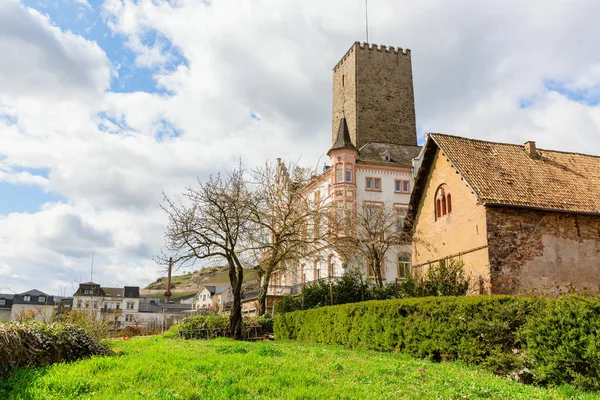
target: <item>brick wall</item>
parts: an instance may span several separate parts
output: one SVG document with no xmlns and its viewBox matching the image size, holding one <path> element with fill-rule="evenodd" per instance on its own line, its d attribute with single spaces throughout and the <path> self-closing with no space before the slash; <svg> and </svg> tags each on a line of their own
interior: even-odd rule
<svg viewBox="0 0 600 400">
<path fill-rule="evenodd" d="M 566 291 L 570 285 L 580 290 L 587 288 L 595 292 L 600 284 L 600 217 L 583 215 L 511 208 L 487 208 L 486 213 L 492 292 L 508 294 L 519 293 L 546 293 L 554 296 Z"/>
</svg>

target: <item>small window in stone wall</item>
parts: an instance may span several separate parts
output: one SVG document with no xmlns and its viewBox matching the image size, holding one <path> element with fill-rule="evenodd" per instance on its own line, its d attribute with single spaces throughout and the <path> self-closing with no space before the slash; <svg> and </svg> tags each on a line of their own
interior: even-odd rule
<svg viewBox="0 0 600 400">
<path fill-rule="evenodd" d="M 446 185 L 440 185 L 436 193 L 435 202 L 435 210 L 436 220 L 447 215 L 452 212 L 452 200 L 451 195 Z"/>
</svg>

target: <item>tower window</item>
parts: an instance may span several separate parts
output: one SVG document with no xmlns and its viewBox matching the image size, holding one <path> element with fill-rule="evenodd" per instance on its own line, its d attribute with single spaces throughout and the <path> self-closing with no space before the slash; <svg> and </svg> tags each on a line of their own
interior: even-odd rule
<svg viewBox="0 0 600 400">
<path fill-rule="evenodd" d="M 344 87 L 345 83 L 345 75 L 342 75 L 342 87 Z"/>
<path fill-rule="evenodd" d="M 341 163 L 337 164 L 336 165 L 336 182 L 343 182 L 344 178 L 343 173 L 343 167 Z"/>
<path fill-rule="evenodd" d="M 348 165 L 347 164 L 345 171 L 345 181 L 348 182 L 352 182 L 352 166 Z"/>
<path fill-rule="evenodd" d="M 436 220 L 452 212 L 452 202 L 451 195 L 445 185 L 440 185 L 437 190 L 435 200 L 435 210 Z"/>
</svg>

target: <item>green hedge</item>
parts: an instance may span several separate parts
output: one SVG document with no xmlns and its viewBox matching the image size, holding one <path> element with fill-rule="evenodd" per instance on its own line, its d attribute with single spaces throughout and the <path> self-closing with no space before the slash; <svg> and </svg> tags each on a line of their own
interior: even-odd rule
<svg viewBox="0 0 600 400">
<path fill-rule="evenodd" d="M 0 324 L 0 378 L 7 375 L 15 368 L 31 365 L 36 366 L 48 365 L 53 363 L 73 361 L 95 355 L 112 355 L 112 351 L 93 337 L 83 329 L 75 325 L 55 323 L 50 324 L 30 321 L 31 322 L 9 322 Z"/>
<path fill-rule="evenodd" d="M 469 297 L 437 297 L 363 302 L 289 313 L 277 317 L 274 327 L 276 338 L 292 339 L 387 351 L 395 350 L 404 351 L 418 357 L 439 361 L 457 360 L 470 364 L 480 365 L 499 374 L 511 375 L 522 380 L 542 384 L 559 385 L 567 382 L 583 389 L 600 390 L 600 345 L 597 339 L 600 335 L 600 298 L 576 297 L 554 299 L 501 296 L 473 296 Z"/>
</svg>

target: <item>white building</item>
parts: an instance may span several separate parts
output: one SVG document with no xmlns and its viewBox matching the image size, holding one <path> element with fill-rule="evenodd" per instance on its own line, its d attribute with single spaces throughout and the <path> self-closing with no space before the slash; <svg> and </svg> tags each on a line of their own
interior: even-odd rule
<svg viewBox="0 0 600 400">
<path fill-rule="evenodd" d="M 399 232 L 407 211 L 413 186 L 413 175 L 412 160 L 419 155 L 421 148 L 417 144 L 410 50 L 364 44 L 356 42 L 334 68 L 333 87 L 332 145 L 327 153 L 331 167 L 327 168 L 305 188 L 314 201 L 334 203 L 338 221 L 351 217 L 356 210 L 371 207 L 387 207 L 396 211 Z M 271 286 L 286 287 L 329 277 L 339 277 L 350 267 L 370 276 L 367 259 L 354 259 L 345 263 L 332 248 L 323 248 L 316 254 L 301 260 L 296 270 L 273 273 Z M 410 273 L 411 246 L 409 242 L 397 244 L 386 253 L 386 261 L 382 268 L 382 276 L 385 282 L 392 282 Z"/>
</svg>

